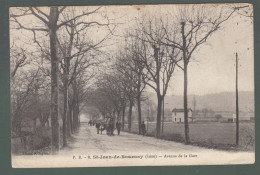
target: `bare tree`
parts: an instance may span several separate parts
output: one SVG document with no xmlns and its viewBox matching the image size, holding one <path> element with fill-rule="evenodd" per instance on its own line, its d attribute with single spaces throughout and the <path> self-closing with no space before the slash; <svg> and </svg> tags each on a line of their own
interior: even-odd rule
<svg viewBox="0 0 260 175">
<path fill-rule="evenodd" d="M 188 118 L 188 101 L 187 96 L 188 78 L 188 65 L 191 59 L 194 52 L 202 45 L 207 42 L 208 38 L 222 27 L 227 20 L 238 10 L 245 7 L 237 7 L 230 9 L 229 6 L 213 6 L 201 5 L 200 7 L 191 5 L 183 7 L 181 6 L 176 16 L 177 22 L 171 25 L 167 23 L 160 22 L 165 32 L 164 40 L 158 42 L 164 45 L 179 49 L 182 53 L 182 66 L 178 64 L 177 65 L 184 73 L 184 115 L 185 135 L 185 139 L 186 145 L 190 143 L 189 131 Z M 177 36 L 172 34 L 172 32 L 177 30 L 181 34 Z"/>
<path fill-rule="evenodd" d="M 231 9 L 236 11 L 236 13 L 242 16 L 247 17 L 253 20 L 253 7 L 250 3 L 250 5 L 248 4 L 244 5 L 246 4 L 238 4 L 237 6 L 237 4 L 233 6 L 232 5 Z"/>
<path fill-rule="evenodd" d="M 99 82 L 97 86 L 102 87 L 104 94 L 103 92 L 104 97 L 105 95 L 109 101 L 112 105 L 114 110 L 113 113 L 113 118 L 117 117 L 117 120 L 120 120 L 121 113 L 123 110 L 125 105 L 125 101 L 123 87 L 122 80 L 121 82 L 117 74 L 105 74 Z M 116 117 L 115 115 L 116 113 Z"/>
<path fill-rule="evenodd" d="M 164 98 L 167 91 L 169 82 L 173 75 L 177 62 L 180 61 L 179 56 L 179 50 L 175 47 L 170 47 L 160 44 L 163 37 L 165 37 L 165 32 L 163 28 L 157 26 L 157 19 L 155 20 L 148 20 L 147 23 L 142 23 L 141 29 L 138 29 L 141 34 L 133 36 L 137 38 L 143 43 L 143 48 L 144 52 L 138 55 L 141 57 L 140 62 L 144 65 L 147 76 L 148 82 L 144 82 L 149 86 L 156 92 L 157 96 L 157 116 L 156 131 L 156 135 L 155 133 L 156 138 L 161 138 L 161 125 L 162 103 Z"/>
<path fill-rule="evenodd" d="M 38 31 L 42 32 L 46 32 L 49 34 L 51 65 L 51 85 L 52 83 L 51 90 L 51 115 L 52 123 L 51 121 L 52 129 L 52 148 L 53 152 L 55 152 L 59 150 L 59 134 L 58 111 L 58 73 L 57 75 L 58 69 L 58 62 L 56 42 L 57 40 L 57 31 L 60 27 L 64 25 L 64 23 L 60 23 L 58 26 L 58 21 L 60 13 L 66 8 L 64 7 L 60 8 L 56 7 L 50 7 L 49 14 L 46 13 L 36 7 L 30 7 L 22 10 L 22 14 L 11 14 L 10 16 L 11 20 L 12 20 L 18 25 L 19 29 L 23 29 L 31 31 L 34 35 L 35 36 Z M 35 27 L 33 28 L 22 25 L 22 23 L 17 19 L 19 18 L 26 15 L 32 15 L 36 17 L 43 25 L 45 27 Z"/>
<path fill-rule="evenodd" d="M 18 69 L 26 65 L 27 64 L 29 63 L 26 61 L 27 57 L 26 51 L 22 48 L 20 48 L 14 45 L 12 45 L 10 49 L 11 59 L 10 58 L 11 62 L 11 70 L 10 74 L 12 79 L 16 74 Z"/>
<path fill-rule="evenodd" d="M 106 23 L 100 23 L 97 21 L 88 21 L 84 20 L 87 15 L 85 15 L 83 20 L 81 16 L 81 18 L 77 18 L 72 20 L 64 26 L 64 34 L 60 36 L 57 42 L 62 56 L 61 63 L 62 73 L 63 87 L 62 89 L 64 98 L 63 99 L 63 146 L 65 147 L 67 144 L 67 135 L 70 135 L 71 129 L 71 120 L 68 114 L 68 89 L 70 85 L 73 80 L 77 76 L 79 71 L 86 71 L 93 66 L 97 65 L 99 61 L 95 55 L 101 52 L 99 49 L 102 48 L 102 44 L 109 36 L 111 32 L 108 28 L 109 20 L 106 19 Z M 97 41 L 93 41 L 91 37 L 87 32 L 91 28 L 102 27 L 102 26 L 106 27 L 108 32 L 104 37 Z M 66 20 L 72 19 L 75 17 L 75 13 L 76 12 L 72 11 L 72 15 L 66 14 L 63 15 Z M 71 65 L 71 60 L 75 59 L 74 64 Z M 95 12 L 87 14 L 89 16 Z"/>
<path fill-rule="evenodd" d="M 34 71 L 36 70 L 31 71 L 23 76 L 20 76 L 20 80 L 17 80 L 16 84 L 17 86 L 17 88 L 14 84 L 12 87 L 12 97 L 11 95 L 12 103 L 12 126 L 12 130 L 15 134 L 19 135 L 21 131 L 21 123 L 23 119 L 22 116 L 26 107 L 26 106 L 30 99 L 30 96 L 32 96 L 34 89 L 35 88 L 33 88 L 39 72 L 39 68 L 38 70 Z"/>
<path fill-rule="evenodd" d="M 110 102 L 109 98 L 106 96 L 104 96 L 105 91 L 100 87 L 99 88 L 90 90 L 88 96 L 86 103 L 89 105 L 87 106 L 92 106 L 96 108 L 100 112 L 104 119 L 108 118 L 108 116 L 111 116 L 113 109 L 113 107 L 111 103 Z"/>
<path fill-rule="evenodd" d="M 130 126 L 128 127 L 131 127 L 130 121 L 131 121 L 130 117 L 133 103 L 133 99 L 136 99 L 138 111 L 138 119 L 139 133 L 141 133 L 141 123 L 142 119 L 141 110 L 142 93 L 144 90 L 146 86 L 147 76 L 144 72 L 145 67 L 143 63 L 140 61 L 140 56 L 138 55 L 142 55 L 143 49 L 142 45 L 140 41 L 135 39 L 136 38 L 130 38 L 130 44 L 128 44 L 126 40 L 125 45 L 125 47 L 123 51 L 119 53 L 119 56 L 117 57 L 116 68 L 122 76 L 122 81 L 124 84 L 124 92 L 125 90 L 130 103 L 129 114 L 129 122 Z"/>
<path fill-rule="evenodd" d="M 73 21 L 77 20 L 85 16 L 96 13 L 101 7 L 91 10 L 83 11 L 83 13 L 77 14 L 75 16 L 67 18 L 68 17 L 62 13 L 68 8 L 64 7 L 51 7 L 47 10 L 36 7 L 31 7 L 27 8 L 21 8 L 16 12 L 10 14 L 10 21 L 16 23 L 16 29 L 20 29 L 27 30 L 33 32 L 34 40 L 40 47 L 40 43 L 37 39 L 37 34 L 44 32 L 49 35 L 49 49 L 51 64 L 51 113 L 52 123 L 51 121 L 52 127 L 52 151 L 55 152 L 59 150 L 59 133 L 58 112 L 59 114 L 58 107 L 58 71 L 59 67 L 58 50 L 58 36 L 57 34 L 62 27 L 73 24 Z M 29 15 L 34 16 L 40 23 L 34 27 L 29 26 L 24 24 L 19 19 Z M 90 48 L 85 48 L 80 51 L 70 56 L 73 57 L 81 55 Z M 85 23 L 81 25 L 82 30 L 87 27 L 98 22 L 91 23 Z"/>
</svg>

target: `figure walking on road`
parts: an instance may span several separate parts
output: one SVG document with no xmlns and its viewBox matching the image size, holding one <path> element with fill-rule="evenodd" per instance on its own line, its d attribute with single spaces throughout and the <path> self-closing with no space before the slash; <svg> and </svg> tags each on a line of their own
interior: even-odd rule
<svg viewBox="0 0 260 175">
<path fill-rule="evenodd" d="M 103 122 L 101 122 L 100 129 L 101 135 L 103 131 L 104 129 L 105 131 L 105 126 Z"/>
<path fill-rule="evenodd" d="M 142 121 L 141 128 L 142 135 L 144 136 L 146 132 L 145 124 L 144 121 Z"/>
<path fill-rule="evenodd" d="M 97 134 L 99 134 L 100 127 L 100 123 L 98 121 L 96 124 Z"/>
<path fill-rule="evenodd" d="M 122 124 L 118 121 L 117 120 L 116 126 L 118 133 L 118 135 L 120 135 L 121 125 Z"/>
<path fill-rule="evenodd" d="M 114 136 L 114 132 L 113 134 L 114 130 L 114 121 L 112 117 L 109 122 L 109 134 L 110 136 Z"/>
</svg>

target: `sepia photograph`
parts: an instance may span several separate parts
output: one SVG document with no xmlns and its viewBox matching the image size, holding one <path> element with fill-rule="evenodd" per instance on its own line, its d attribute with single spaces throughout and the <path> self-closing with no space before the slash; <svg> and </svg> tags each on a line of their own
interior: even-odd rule
<svg viewBox="0 0 260 175">
<path fill-rule="evenodd" d="M 10 60 L 10 88 L 11 158 L 13 168 L 95 167 L 144 166 L 216 165 L 255 164 L 255 99 L 254 66 L 254 28 L 253 5 L 245 3 L 228 3 L 224 4 L 171 4 L 149 5 L 71 6 L 9 7 Z"/>
</svg>

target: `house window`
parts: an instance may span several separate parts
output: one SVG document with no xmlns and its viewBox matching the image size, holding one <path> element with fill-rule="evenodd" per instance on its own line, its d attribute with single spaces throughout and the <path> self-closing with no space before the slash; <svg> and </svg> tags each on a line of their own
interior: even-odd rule
<svg viewBox="0 0 260 175">
<path fill-rule="evenodd" d="M 179 119 L 180 121 L 181 123 L 181 118 Z"/>
</svg>

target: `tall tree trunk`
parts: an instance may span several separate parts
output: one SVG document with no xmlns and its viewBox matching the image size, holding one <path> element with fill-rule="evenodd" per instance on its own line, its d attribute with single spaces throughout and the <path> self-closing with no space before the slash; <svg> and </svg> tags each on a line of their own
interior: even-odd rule
<svg viewBox="0 0 260 175">
<path fill-rule="evenodd" d="M 141 114 L 141 97 L 140 92 L 136 92 L 138 93 L 137 97 L 137 101 L 138 113 L 138 123 L 139 133 L 140 135 L 142 131 L 141 130 L 141 119 L 142 121 Z"/>
<path fill-rule="evenodd" d="M 71 27 L 70 40 L 68 49 L 65 50 L 67 50 L 67 54 L 66 51 L 64 57 L 65 55 L 64 61 L 65 65 L 63 66 L 65 67 L 64 72 L 64 96 L 66 99 L 64 98 L 64 117 L 66 117 L 67 123 L 67 128 L 63 129 L 66 130 L 67 134 L 64 135 L 67 136 L 71 136 L 71 116 L 67 113 L 69 113 L 68 106 L 68 94 L 69 84 L 68 84 L 70 72 L 69 73 L 70 68 L 70 64 L 71 54 L 73 42 L 74 33 L 74 29 L 75 28 Z"/>
<path fill-rule="evenodd" d="M 188 81 L 187 78 L 187 66 L 188 65 L 184 64 L 184 117 L 185 133 L 185 142 L 186 144 L 190 144 L 189 130 L 188 115 L 188 106 L 187 101 L 188 103 L 187 94 Z"/>
<path fill-rule="evenodd" d="M 75 133 L 76 129 L 76 124 L 77 120 L 76 115 L 77 117 L 76 107 L 76 103 L 73 107 L 73 130 Z"/>
<path fill-rule="evenodd" d="M 157 110 L 157 116 L 156 131 L 155 136 L 156 138 L 160 138 L 161 134 L 161 120 L 162 104 L 162 99 L 163 99 L 161 95 L 159 94 L 157 94 L 158 101 Z"/>
<path fill-rule="evenodd" d="M 64 117 L 66 117 L 67 126 L 66 131 L 67 132 L 66 136 L 70 136 L 71 134 L 71 123 L 70 125 L 71 120 L 71 116 L 69 114 L 68 99 L 69 83 L 68 85 L 69 77 L 70 60 L 70 58 L 65 58 L 65 63 L 64 68 L 65 66 L 64 75 L 64 92 L 65 90 L 64 95 Z M 70 51 L 69 54 L 70 56 Z"/>
<path fill-rule="evenodd" d="M 79 111 L 80 105 L 78 101 L 77 106 L 77 126 L 76 126 L 78 131 L 79 128 L 80 122 L 80 109 Z"/>
<path fill-rule="evenodd" d="M 183 56 L 184 70 L 184 116 L 185 134 L 185 142 L 186 144 L 190 144 L 189 130 L 188 117 L 188 104 L 187 93 L 188 81 L 187 76 L 188 60 L 186 52 L 186 46 L 185 29 L 185 22 L 182 22 L 181 25 L 181 31 L 183 44 L 182 48 Z"/>
<path fill-rule="evenodd" d="M 77 106 L 76 110 L 77 109 L 76 122 L 76 128 L 78 131 L 79 125 L 79 120 L 80 122 L 79 117 L 79 104 L 78 102 L 76 108 Z"/>
<path fill-rule="evenodd" d="M 79 124 L 79 107 L 77 102 L 74 106 L 73 113 L 73 129 L 74 133 L 78 128 Z"/>
<path fill-rule="evenodd" d="M 125 103 L 123 108 L 122 115 L 122 131 L 124 131 L 125 119 L 125 107 L 126 109 Z"/>
<path fill-rule="evenodd" d="M 67 111 L 67 136 L 70 137 L 72 132 L 71 131 L 71 117 L 70 119 L 69 115 Z"/>
<path fill-rule="evenodd" d="M 56 46 L 57 35 L 56 34 L 57 19 L 58 17 L 58 8 L 56 7 L 51 7 L 50 10 L 49 28 L 50 32 L 49 31 L 50 43 L 51 64 L 51 119 L 52 133 L 52 137 L 51 141 L 52 145 L 52 153 L 59 151 L 59 128 L 58 117 L 59 113 L 58 102 L 58 62 Z"/>
<path fill-rule="evenodd" d="M 71 124 L 73 133 L 75 132 L 75 106 L 73 103 L 71 112 L 72 116 L 72 126 Z"/>
<path fill-rule="evenodd" d="M 138 77 L 137 92 L 137 99 L 138 115 L 138 124 L 139 134 L 143 133 L 142 132 L 141 125 L 142 116 L 141 118 L 141 72 L 139 72 Z"/>
<path fill-rule="evenodd" d="M 79 107 L 77 106 L 79 105 L 78 102 L 78 94 L 77 83 L 75 79 L 73 81 L 72 87 L 73 91 L 72 104 L 72 120 L 73 124 L 72 122 L 73 129 L 72 129 L 74 133 L 77 130 L 78 122 Z"/>
<path fill-rule="evenodd" d="M 128 119 L 128 131 L 131 132 L 131 128 L 132 118 L 132 112 L 133 102 L 134 101 L 130 100 L 129 108 Z"/>
<path fill-rule="evenodd" d="M 68 112 L 68 119 L 69 123 L 68 121 L 69 125 L 69 131 L 70 133 L 74 133 L 72 128 L 74 127 L 72 125 L 73 121 L 71 111 L 70 109 Z"/>
<path fill-rule="evenodd" d="M 63 93 L 64 99 L 63 116 L 63 147 L 66 147 L 67 145 L 67 137 L 69 133 L 68 130 L 69 126 L 68 128 L 68 123 L 67 121 L 68 117 L 67 112 L 68 112 L 67 108 L 68 104 L 68 60 L 69 59 L 65 58 L 64 73 L 64 89 Z"/>
<path fill-rule="evenodd" d="M 68 120 L 70 122 L 68 122 L 70 126 L 69 125 L 70 133 L 73 133 L 72 120 L 72 105 L 68 99 L 68 107 L 66 108 L 68 108 L 67 112 Z"/>
</svg>

